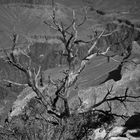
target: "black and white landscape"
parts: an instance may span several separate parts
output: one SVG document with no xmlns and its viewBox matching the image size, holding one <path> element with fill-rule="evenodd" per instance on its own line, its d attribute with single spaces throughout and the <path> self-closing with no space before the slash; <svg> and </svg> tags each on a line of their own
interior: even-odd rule
<svg viewBox="0 0 140 140">
<path fill-rule="evenodd" d="M 0 140 L 140 140 L 140 0 L 0 0 Z"/>
</svg>

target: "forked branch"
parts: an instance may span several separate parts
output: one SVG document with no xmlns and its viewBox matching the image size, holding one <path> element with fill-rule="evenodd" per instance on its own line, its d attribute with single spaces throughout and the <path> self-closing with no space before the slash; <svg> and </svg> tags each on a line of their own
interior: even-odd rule
<svg viewBox="0 0 140 140">
<path fill-rule="evenodd" d="M 105 96 L 102 100 L 95 104 L 91 107 L 92 109 L 97 107 L 104 103 L 107 103 L 113 101 L 118 101 L 124 104 L 125 107 L 125 102 L 133 102 L 133 101 L 129 99 L 135 99 L 140 98 L 140 96 L 134 96 L 128 95 L 128 90 L 130 89 L 126 88 L 125 93 L 124 95 L 119 96 L 115 96 L 111 97 L 113 96 L 111 95 L 113 91 L 112 92 L 113 89 L 113 85 L 110 90 L 108 90 L 107 94 Z"/>
</svg>

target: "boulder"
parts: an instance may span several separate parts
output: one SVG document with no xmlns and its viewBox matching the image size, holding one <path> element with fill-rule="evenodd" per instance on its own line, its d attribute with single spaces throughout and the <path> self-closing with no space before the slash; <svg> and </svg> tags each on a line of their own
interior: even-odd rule
<svg viewBox="0 0 140 140">
<path fill-rule="evenodd" d="M 115 126 L 108 134 L 107 136 L 108 138 L 115 137 L 119 136 L 123 134 L 126 128 L 121 126 Z"/>
<path fill-rule="evenodd" d="M 104 139 L 107 133 L 105 129 L 98 128 L 96 129 L 95 129 L 92 135 L 87 138 L 90 140 L 100 140 Z"/>
</svg>

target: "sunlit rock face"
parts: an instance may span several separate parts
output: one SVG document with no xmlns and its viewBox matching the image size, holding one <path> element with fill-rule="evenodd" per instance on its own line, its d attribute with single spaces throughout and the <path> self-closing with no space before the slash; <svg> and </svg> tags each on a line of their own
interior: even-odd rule
<svg viewBox="0 0 140 140">
<path fill-rule="evenodd" d="M 22 92 L 21 94 L 20 92 L 20 94 L 17 98 L 15 102 L 13 104 L 11 112 L 8 117 L 9 117 L 9 120 L 13 117 L 20 115 L 29 102 L 32 98 L 36 97 L 35 91 L 34 93 L 31 88 L 25 88 Z"/>
<path fill-rule="evenodd" d="M 129 116 L 134 114 L 134 112 L 139 112 L 139 105 L 140 105 L 138 96 L 140 96 L 140 90 L 139 92 L 140 87 L 139 83 L 140 77 L 140 65 L 136 65 L 132 63 L 126 63 L 122 69 L 122 79 L 116 82 L 112 80 L 108 81 L 105 83 L 99 86 L 91 87 L 87 89 L 79 90 L 78 95 L 79 97 L 82 101 L 81 110 L 79 111 L 85 111 L 92 107 L 96 107 L 95 104 L 99 103 L 105 96 L 108 92 L 108 91 L 112 86 L 112 90 L 110 92 L 109 98 L 115 97 L 116 96 L 120 96 L 124 95 L 125 97 L 126 91 L 129 96 L 136 96 L 136 99 L 130 98 L 130 102 L 125 102 L 125 107 L 121 102 L 117 101 L 111 101 L 112 110 L 112 114 L 113 113 L 120 115 L 127 115 Z M 106 103 L 102 104 L 102 105 L 97 107 L 98 109 L 102 109 L 106 110 L 107 108 L 107 107 Z"/>
<path fill-rule="evenodd" d="M 85 109 L 85 111 L 92 107 L 99 102 L 104 98 L 108 91 L 108 89 L 110 89 L 114 82 L 112 79 L 111 81 L 109 81 L 104 84 L 100 86 L 91 87 L 87 89 L 83 90 L 79 90 L 78 95 L 81 100 L 82 100 L 82 104 L 81 109 L 83 109 L 83 112 Z M 104 106 L 103 104 L 102 107 Z"/>
<path fill-rule="evenodd" d="M 126 106 L 126 108 L 121 102 L 117 101 L 112 101 L 111 106 L 112 104 L 112 113 L 115 113 L 121 115 L 126 115 L 130 116 L 134 114 L 135 110 L 136 112 L 138 111 L 139 113 L 139 99 L 138 97 L 140 96 L 139 92 L 140 86 L 139 82 L 140 78 L 140 68 L 139 59 L 140 61 L 139 48 L 140 48 L 138 42 L 134 41 L 132 43 L 132 48 L 130 57 L 127 59 L 125 61 L 121 66 L 120 71 L 120 79 L 116 81 L 108 79 L 106 82 L 100 85 L 89 86 L 92 84 L 96 81 L 96 77 L 103 75 L 106 73 L 105 69 L 100 73 L 101 66 L 104 64 L 102 64 L 97 63 L 101 59 L 94 60 L 90 63 L 87 66 L 87 71 L 83 71 L 83 75 L 80 76 L 81 82 L 79 79 L 79 84 L 83 85 L 78 87 L 80 88 L 76 90 L 73 89 L 70 93 L 70 103 L 71 107 L 74 107 L 73 104 L 78 103 L 78 97 L 80 98 L 82 103 L 79 109 L 80 112 L 84 112 L 88 110 L 89 108 L 94 107 L 94 105 L 102 100 L 111 88 L 112 86 L 112 90 L 111 93 L 109 97 L 120 96 L 125 95 L 126 91 L 128 95 L 132 96 L 136 96 L 136 99 L 132 98 L 131 97 L 130 102 L 125 102 Z M 96 108 L 104 109 L 104 110 L 108 109 L 108 107 L 105 103 Z M 92 76 L 92 67 L 94 71 L 98 68 L 98 74 L 94 75 L 95 71 Z M 114 78 L 118 76 L 114 74 Z M 101 62 L 105 60 L 103 58 L 103 60 Z M 98 65 L 96 68 L 96 64 Z M 90 76 L 87 75 L 90 74 Z"/>
</svg>

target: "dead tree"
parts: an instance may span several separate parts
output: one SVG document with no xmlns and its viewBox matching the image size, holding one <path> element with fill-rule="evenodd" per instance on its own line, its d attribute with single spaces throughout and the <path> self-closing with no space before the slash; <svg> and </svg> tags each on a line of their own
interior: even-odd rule
<svg viewBox="0 0 140 140">
<path fill-rule="evenodd" d="M 92 38 L 92 39 L 88 41 L 80 40 L 78 38 L 78 33 L 77 29 L 85 23 L 87 19 L 87 12 L 85 8 L 85 15 L 83 19 L 79 24 L 77 21 L 76 17 L 76 13 L 73 9 L 72 16 L 72 21 L 70 25 L 66 27 L 64 23 L 60 21 L 57 20 L 56 15 L 56 11 L 55 6 L 53 6 L 53 10 L 51 18 L 51 23 L 44 21 L 44 23 L 53 29 L 60 33 L 61 34 L 57 38 L 61 40 L 64 45 L 65 49 L 63 53 L 67 58 L 68 66 L 68 70 L 64 72 L 65 76 L 62 80 L 54 81 L 50 78 L 49 79 L 49 83 L 56 87 L 57 90 L 55 92 L 56 97 L 52 100 L 51 101 L 51 97 L 47 96 L 50 100 L 50 102 L 49 103 L 45 96 L 44 98 L 44 93 L 45 89 L 47 89 L 48 85 L 43 83 L 42 78 L 41 72 L 41 68 L 40 65 L 36 71 L 31 65 L 31 60 L 30 56 L 26 53 L 22 54 L 27 56 L 29 60 L 29 66 L 25 67 L 21 65 L 17 57 L 15 56 L 14 51 L 15 51 L 18 37 L 18 34 L 13 34 L 12 39 L 13 45 L 12 43 L 12 48 L 10 53 L 5 52 L 7 57 L 6 61 L 11 65 L 15 67 L 21 71 L 25 74 L 28 81 L 26 85 L 24 86 L 28 86 L 31 87 L 34 92 L 35 92 L 40 103 L 45 107 L 48 114 L 53 115 L 58 118 L 60 119 L 67 118 L 71 115 L 70 112 L 67 96 L 69 89 L 76 81 L 78 77 L 84 69 L 89 61 L 95 57 L 99 55 L 102 55 L 106 57 L 106 55 L 111 47 L 109 47 L 103 52 L 101 51 L 94 53 L 93 52 L 94 49 L 97 48 L 97 44 L 99 40 L 102 36 L 105 36 L 110 35 L 116 31 L 110 32 L 112 33 L 105 34 L 105 30 L 96 35 L 96 38 Z M 78 49 L 76 45 L 81 42 L 86 43 L 92 43 L 91 47 L 89 49 L 85 58 L 81 61 L 80 65 L 76 70 L 74 67 L 74 63 Z M 95 108 L 106 102 L 114 100 L 120 100 L 124 97 L 120 98 L 115 97 L 111 99 L 107 99 L 106 97 L 108 97 L 108 92 L 104 100 L 98 103 L 91 108 Z M 62 99 L 64 103 L 64 111 L 59 113 L 56 107 L 56 106 L 58 99 Z M 7 80 L 4 80 L 10 83 L 18 85 L 22 85 L 22 84 Z M 74 51 L 75 47 L 77 51 Z"/>
<path fill-rule="evenodd" d="M 28 57 L 29 61 L 29 65 L 26 67 L 22 65 L 19 61 L 18 57 L 16 56 L 14 52 L 15 52 L 18 36 L 18 34 L 13 34 L 12 38 L 13 38 L 12 42 L 13 42 L 12 48 L 10 52 L 11 53 L 9 53 L 5 51 L 6 57 L 6 62 L 7 62 L 11 65 L 15 67 L 19 70 L 23 72 L 26 76 L 27 82 L 27 84 L 18 83 L 13 81 L 3 79 L 3 81 L 7 82 L 14 85 L 23 86 L 27 86 L 31 87 L 34 92 L 35 92 L 37 96 L 36 99 L 45 107 L 49 114 L 53 114 L 58 117 L 59 117 L 59 115 L 55 113 L 55 112 L 51 110 L 51 106 L 50 103 L 48 103 L 44 96 L 44 92 L 47 87 L 47 85 L 45 85 L 42 83 L 42 79 L 41 66 L 39 66 L 37 70 L 33 67 L 32 67 L 31 63 L 32 61 L 29 55 L 24 53 L 23 51 L 23 55 L 26 55 Z"/>
<path fill-rule="evenodd" d="M 75 83 L 78 77 L 85 67 L 88 61 L 94 57 L 95 57 L 98 55 L 103 55 L 105 56 L 109 49 L 109 48 L 104 52 L 96 53 L 92 53 L 96 46 L 98 41 L 103 35 L 105 36 L 104 31 L 101 32 L 97 37 L 92 39 L 88 41 L 80 40 L 78 38 L 78 33 L 77 29 L 85 23 L 87 19 L 87 12 L 85 8 L 85 15 L 83 19 L 84 20 L 80 22 L 82 23 L 77 23 L 75 12 L 73 9 L 72 14 L 72 21 L 70 25 L 66 27 L 64 23 L 60 21 L 58 21 L 56 17 L 56 12 L 54 4 L 53 6 L 53 10 L 51 18 L 51 23 L 47 22 L 49 21 L 44 21 L 44 22 L 46 25 L 60 33 L 60 36 L 56 37 L 60 40 L 61 40 L 64 45 L 65 49 L 63 52 L 63 56 L 64 54 L 67 58 L 68 66 L 68 70 L 69 71 L 65 72 L 65 77 L 61 82 L 60 86 L 57 86 L 57 90 L 55 93 L 56 97 L 53 101 L 53 106 L 55 109 L 56 105 L 56 104 L 59 98 L 63 99 L 65 107 L 65 110 L 63 114 L 60 115 L 62 116 L 64 115 L 69 116 L 70 114 L 67 98 L 67 92 L 71 86 Z M 74 69 L 74 61 L 76 57 L 76 53 L 78 52 L 74 52 L 74 50 L 77 44 L 82 42 L 83 43 L 92 43 L 92 45 L 88 51 L 88 52 L 87 56 L 83 59 L 78 69 Z M 78 51 L 78 48 L 75 49 Z M 54 83 L 52 84 L 57 85 L 56 83 L 54 84 Z"/>
<path fill-rule="evenodd" d="M 70 112 L 67 97 L 67 93 L 70 87 L 74 84 L 82 70 L 83 70 L 87 63 L 90 59 L 97 55 L 98 54 L 92 54 L 92 50 L 96 47 L 97 42 L 104 32 L 101 33 L 95 41 L 89 50 L 87 55 L 82 61 L 80 66 L 77 71 L 76 69 L 75 71 L 72 67 L 73 60 L 74 62 L 75 55 L 73 51 L 73 46 L 78 42 L 82 42 L 78 40 L 77 39 L 77 31 L 76 26 L 75 11 L 73 11 L 73 20 L 71 25 L 65 29 L 63 25 L 56 22 L 55 13 L 54 9 L 53 12 L 53 16 L 52 18 L 54 23 L 57 28 L 57 29 L 62 35 L 61 39 L 65 45 L 66 49 L 64 53 L 66 53 L 67 57 L 68 64 L 69 66 L 68 71 L 64 72 L 66 77 L 57 83 L 55 82 L 50 79 L 51 84 L 54 84 L 57 88 L 56 93 L 55 91 L 56 97 L 51 103 L 46 100 L 44 96 L 44 92 L 48 85 L 42 83 L 41 68 L 39 65 L 38 70 L 31 66 L 31 61 L 32 61 L 30 57 L 27 53 L 21 51 L 21 53 L 22 53 L 28 57 L 29 61 L 29 65 L 26 67 L 24 66 L 20 63 L 17 55 L 15 55 L 15 51 L 17 46 L 18 34 L 13 34 L 11 38 L 12 38 L 12 47 L 10 53 L 9 53 L 5 51 L 6 57 L 6 61 L 11 65 L 15 67 L 21 71 L 26 75 L 27 80 L 27 84 L 23 84 L 8 80 L 3 79 L 3 81 L 19 86 L 22 85 L 31 87 L 32 89 L 36 94 L 39 101 L 46 109 L 49 114 L 53 115 L 58 118 L 62 118 L 70 116 Z M 59 98 L 63 99 L 65 111 L 61 113 L 57 113 L 56 104 Z M 70 33 L 68 31 L 69 27 L 70 28 L 72 27 L 74 32 Z M 80 26 L 85 22 L 83 22 L 78 25 Z"/>
<path fill-rule="evenodd" d="M 51 18 L 51 23 L 44 21 L 45 24 L 56 31 L 56 32 L 60 33 L 60 36 L 56 37 L 61 40 L 64 45 L 65 49 L 63 52 L 63 56 L 64 54 L 67 58 L 68 66 L 68 70 L 69 71 L 65 72 L 65 77 L 61 82 L 62 84 L 58 85 L 60 86 L 57 86 L 56 97 L 53 102 L 54 109 L 59 98 L 61 98 L 64 100 L 65 106 L 65 110 L 64 114 L 68 116 L 70 115 L 68 103 L 67 98 L 67 92 L 71 86 L 75 83 L 78 77 L 83 70 L 86 66 L 87 63 L 93 58 L 99 55 L 107 57 L 109 59 L 113 59 L 111 60 L 119 62 L 113 58 L 107 55 L 107 54 L 110 49 L 110 45 L 104 52 L 100 51 L 100 50 L 95 53 L 93 53 L 93 51 L 96 47 L 97 50 L 97 44 L 100 38 L 105 36 L 109 36 L 118 31 L 120 30 L 118 29 L 108 33 L 104 33 L 107 31 L 103 30 L 99 35 L 96 31 L 96 37 L 94 38 L 90 38 L 92 39 L 88 41 L 80 40 L 78 38 L 78 33 L 77 29 L 85 23 L 87 19 L 87 12 L 85 8 L 85 15 L 82 22 L 77 24 L 76 13 L 73 9 L 72 15 L 73 15 L 71 24 L 70 25 L 66 27 L 64 23 L 61 21 L 57 20 L 55 7 L 53 4 L 53 12 Z M 80 66 L 76 69 L 73 69 L 73 63 L 75 59 L 75 52 L 73 52 L 74 48 L 75 47 L 77 46 L 75 45 L 81 42 L 84 43 L 92 43 L 92 46 L 90 47 L 86 56 L 81 62 Z M 112 92 L 108 92 L 103 100 L 97 103 L 93 106 L 90 108 L 95 108 L 106 102 L 110 102 L 114 100 L 117 100 L 123 103 L 129 98 L 134 98 L 132 99 L 140 98 L 138 97 L 131 97 L 126 94 L 120 97 L 118 97 L 108 98 L 108 97 L 111 93 Z M 54 84 L 57 85 L 56 83 Z"/>
</svg>

